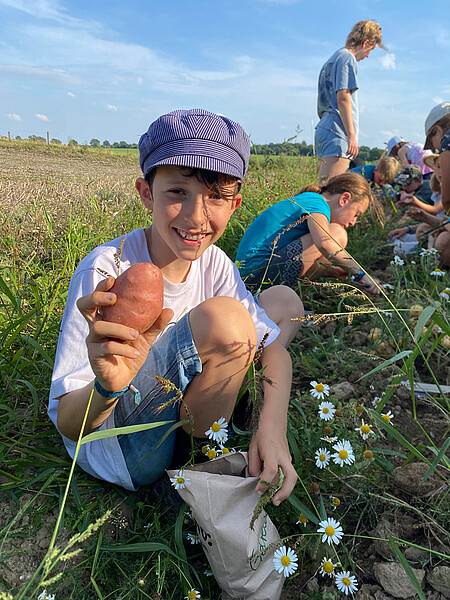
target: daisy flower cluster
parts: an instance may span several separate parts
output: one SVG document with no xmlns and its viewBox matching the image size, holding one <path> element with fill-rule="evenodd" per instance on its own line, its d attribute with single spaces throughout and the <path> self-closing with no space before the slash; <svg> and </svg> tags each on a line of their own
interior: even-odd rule
<svg viewBox="0 0 450 600">
<path fill-rule="evenodd" d="M 232 449 L 228 449 L 225 445 L 228 439 L 228 423 L 223 416 L 218 421 L 214 421 L 210 428 L 204 433 L 211 441 L 216 443 L 217 447 L 206 445 L 202 446 L 202 451 L 210 460 L 222 454 L 227 454 L 235 451 Z"/>
</svg>

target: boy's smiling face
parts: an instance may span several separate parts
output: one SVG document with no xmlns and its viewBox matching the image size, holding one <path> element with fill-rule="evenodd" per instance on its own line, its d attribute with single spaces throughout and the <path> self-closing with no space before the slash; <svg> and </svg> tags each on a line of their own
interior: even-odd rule
<svg viewBox="0 0 450 600">
<path fill-rule="evenodd" d="M 183 281 L 189 271 L 190 263 L 200 257 L 206 249 L 217 241 L 223 233 L 234 210 L 240 205 L 242 198 L 240 194 L 234 195 L 236 183 L 220 184 L 221 193 L 212 190 L 201 181 L 186 168 L 174 166 L 163 166 L 157 168 L 151 188 L 143 178 L 138 179 L 136 187 L 145 205 L 153 214 L 153 220 L 150 230 L 149 248 L 151 259 L 162 271 L 168 280 L 177 283 Z"/>
</svg>

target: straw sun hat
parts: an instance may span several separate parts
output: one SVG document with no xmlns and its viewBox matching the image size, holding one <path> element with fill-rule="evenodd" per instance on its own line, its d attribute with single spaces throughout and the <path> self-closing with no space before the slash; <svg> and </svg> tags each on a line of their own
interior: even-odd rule
<svg viewBox="0 0 450 600">
<path fill-rule="evenodd" d="M 436 160 L 438 159 L 440 155 L 436 153 L 432 153 L 434 154 L 429 154 L 422 157 L 422 161 L 426 166 L 434 171 L 435 167 Z"/>
</svg>

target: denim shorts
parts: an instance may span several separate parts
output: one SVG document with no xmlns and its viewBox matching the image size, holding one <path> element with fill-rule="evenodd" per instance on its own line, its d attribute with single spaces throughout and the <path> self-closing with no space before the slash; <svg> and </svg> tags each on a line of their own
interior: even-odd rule
<svg viewBox="0 0 450 600">
<path fill-rule="evenodd" d="M 282 284 L 292 287 L 295 285 L 301 273 L 303 265 L 302 257 L 303 249 L 301 238 L 298 238 L 289 244 L 279 249 L 272 255 L 269 262 L 260 267 L 255 268 L 244 280 L 247 287 L 253 291 L 260 289 L 261 291 L 271 286 Z"/>
<path fill-rule="evenodd" d="M 153 344 L 145 362 L 132 383 L 141 393 L 141 401 L 137 406 L 132 392 L 125 393 L 120 399 L 114 410 L 115 426 L 120 427 L 146 423 L 154 423 L 162 421 L 172 421 L 170 424 L 139 432 L 117 436 L 133 483 L 138 487 L 156 481 L 171 464 L 175 446 L 176 430 L 170 433 L 166 439 L 156 448 L 162 437 L 179 418 L 181 404 L 177 401 L 159 412 L 158 408 L 176 396 L 176 391 L 166 393 L 155 377 L 157 375 L 166 379 L 175 385 L 183 394 L 195 375 L 202 372 L 202 365 L 193 338 L 189 320 L 189 314 L 185 314 L 175 325 L 167 328 L 159 339 Z"/>
<path fill-rule="evenodd" d="M 315 149 L 319 158 L 336 157 L 342 157 L 347 158 L 346 154 L 348 150 L 348 143 L 347 139 L 339 137 L 334 133 L 322 127 L 317 127 L 315 131 Z"/>
</svg>

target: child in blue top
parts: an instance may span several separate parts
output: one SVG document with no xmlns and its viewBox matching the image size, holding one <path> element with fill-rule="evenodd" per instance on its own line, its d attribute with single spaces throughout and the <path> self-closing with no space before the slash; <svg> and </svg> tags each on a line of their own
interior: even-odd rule
<svg viewBox="0 0 450 600">
<path fill-rule="evenodd" d="M 343 173 L 347 170 L 351 158 L 358 156 L 358 144 L 359 114 L 357 94 L 358 87 L 357 74 L 357 62 L 365 59 L 376 46 L 382 47 L 381 26 L 370 19 L 356 23 L 347 38 L 345 46 L 334 53 L 323 66 L 319 75 L 317 109 L 320 120 L 316 128 L 315 139 L 315 146 L 317 154 L 322 160 L 319 167 L 320 182 L 325 182 L 327 178 Z"/>
<path fill-rule="evenodd" d="M 346 173 L 330 179 L 326 185 L 321 187 L 315 184 L 308 186 L 299 192 L 295 197 L 281 201 L 270 207 L 255 219 L 245 233 L 239 245 L 236 258 L 242 275 L 250 289 L 264 288 L 281 283 L 292 287 L 299 279 L 315 279 L 322 276 L 336 276 L 340 278 L 352 274 L 354 280 L 365 286 L 370 293 L 380 294 L 379 282 L 370 277 L 344 250 L 347 244 L 347 228 L 355 225 L 357 220 L 368 208 L 372 196 L 368 182 L 360 174 Z"/>
</svg>

